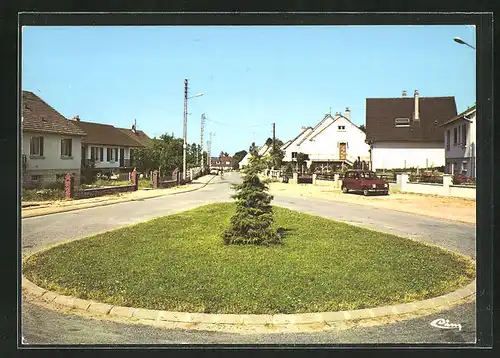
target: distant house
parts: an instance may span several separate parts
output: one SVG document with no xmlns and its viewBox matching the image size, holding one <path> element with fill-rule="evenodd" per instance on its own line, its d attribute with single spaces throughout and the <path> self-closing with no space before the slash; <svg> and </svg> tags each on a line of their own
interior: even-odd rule
<svg viewBox="0 0 500 358">
<path fill-rule="evenodd" d="M 128 170 L 132 167 L 131 158 L 131 153 L 136 149 L 145 147 L 149 141 L 149 137 L 143 132 L 136 131 L 134 125 L 131 130 L 121 128 L 117 128 L 112 125 L 81 121 L 77 115 L 72 122 L 88 134 L 82 140 L 81 149 L 82 166 L 85 167 L 93 163 L 95 171 L 101 171 L 118 172 Z"/>
<path fill-rule="evenodd" d="M 211 168 L 227 170 L 228 170 L 232 169 L 233 159 L 231 156 L 221 156 L 217 157 L 211 157 L 210 169 Z"/>
<path fill-rule="evenodd" d="M 307 164 L 309 166 L 314 163 L 320 170 L 354 164 L 358 157 L 362 160 L 369 161 L 369 147 L 365 142 L 366 136 L 364 132 L 351 121 L 349 108 L 347 108 L 343 116 L 339 111 L 333 116 L 327 113 L 320 122 L 314 127 L 302 127 L 301 131 L 298 136 L 291 140 L 289 144 L 284 147 L 285 151 L 285 161 L 294 161 L 298 153 L 302 153 L 307 154 L 308 158 Z"/>
<path fill-rule="evenodd" d="M 459 174 L 474 177 L 476 177 L 476 147 L 475 143 L 476 135 L 476 106 L 474 106 L 448 120 L 440 126 L 444 128 L 445 150 L 445 172 L 449 174 Z"/>
<path fill-rule="evenodd" d="M 75 185 L 80 183 L 80 174 L 81 154 L 80 150 L 82 139 L 87 133 L 67 119 L 34 93 L 27 91 L 23 91 L 21 104 L 22 112 L 21 122 L 22 144 L 22 183 L 24 187 L 41 187 L 49 183 L 63 180 L 67 173 L 72 173 L 75 178 Z"/>
<path fill-rule="evenodd" d="M 370 158 L 372 170 L 403 168 L 424 168 L 445 166 L 444 129 L 441 125 L 446 121 L 457 115 L 455 97 L 420 97 L 416 90 L 413 97 L 406 97 L 406 91 L 401 98 L 366 98 L 366 140 L 370 147 L 371 158 Z"/>
<path fill-rule="evenodd" d="M 244 168 L 249 164 L 249 160 L 251 156 L 251 154 L 249 151 L 240 161 L 238 164 L 239 165 L 239 169 L 243 169 Z"/>
</svg>

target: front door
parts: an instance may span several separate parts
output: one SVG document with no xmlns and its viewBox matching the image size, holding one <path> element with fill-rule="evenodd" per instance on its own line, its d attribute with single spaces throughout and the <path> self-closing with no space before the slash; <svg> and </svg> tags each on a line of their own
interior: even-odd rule
<svg viewBox="0 0 500 358">
<path fill-rule="evenodd" d="M 119 165 L 120 167 L 124 167 L 124 148 L 120 148 L 119 159 Z"/>
<path fill-rule="evenodd" d="M 340 143 L 339 146 L 339 159 L 341 160 L 345 160 L 346 158 L 346 143 Z"/>
</svg>

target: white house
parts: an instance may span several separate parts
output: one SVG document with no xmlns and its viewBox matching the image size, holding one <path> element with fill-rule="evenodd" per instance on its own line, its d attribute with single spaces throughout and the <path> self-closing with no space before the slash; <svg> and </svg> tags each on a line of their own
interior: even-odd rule
<svg viewBox="0 0 500 358">
<path fill-rule="evenodd" d="M 251 154 L 249 151 L 240 161 L 238 164 L 239 164 L 239 169 L 242 169 L 249 164 L 249 160 L 251 156 Z"/>
<path fill-rule="evenodd" d="M 329 114 L 325 116 L 309 135 L 298 142 L 298 147 L 299 151 L 308 154 L 308 165 L 315 163 L 318 167 L 323 168 L 330 166 L 337 167 L 345 164 L 352 165 L 358 158 L 367 162 L 369 161 L 369 147 L 366 143 L 366 133 L 362 130 L 350 120 L 351 111 L 347 107 L 344 115 L 337 112 L 333 117 Z"/>
<path fill-rule="evenodd" d="M 53 182 L 62 181 L 67 173 L 72 173 L 75 178 L 75 183 L 79 185 L 80 177 L 81 154 L 80 150 L 81 142 L 86 133 L 67 119 L 36 95 L 28 91 L 22 91 L 22 115 L 21 119 L 22 141 L 22 182 L 24 187 L 40 187 Z"/>
<path fill-rule="evenodd" d="M 371 170 L 411 168 L 424 168 L 445 166 L 444 132 L 442 123 L 457 115 L 455 97 L 420 97 L 417 89 L 412 97 L 406 98 L 406 90 L 400 98 L 366 98 L 366 139 L 370 147 Z"/>
<path fill-rule="evenodd" d="M 476 107 L 474 106 L 447 121 L 441 125 L 444 129 L 445 147 L 445 173 L 450 174 L 459 174 L 474 177 L 476 177 L 476 147 L 475 143 L 476 139 Z"/>
<path fill-rule="evenodd" d="M 82 140 L 81 149 L 82 166 L 87 166 L 92 162 L 96 171 L 102 171 L 117 172 L 123 170 L 131 170 L 132 165 L 131 160 L 131 154 L 134 149 L 140 148 L 145 146 L 144 137 L 148 138 L 144 133 L 135 129 L 135 123 L 132 127 L 132 130 L 128 130 L 121 128 L 116 128 L 111 125 L 81 121 L 77 115 L 73 120 L 73 123 L 86 132 L 86 136 Z M 130 131 L 131 133 L 125 133 L 125 131 Z M 132 137 L 137 134 L 137 138 Z"/>
<path fill-rule="evenodd" d="M 338 112 L 333 116 L 327 113 L 322 120 L 314 127 L 302 127 L 301 133 L 288 144 L 285 149 L 285 161 L 294 161 L 298 153 L 302 153 L 307 154 L 308 158 L 307 163 L 309 167 L 313 162 L 319 169 L 323 170 L 328 168 L 333 169 L 341 166 L 345 164 L 352 165 L 357 159 L 369 161 L 369 147 L 365 142 L 365 133 L 350 120 L 351 111 L 347 107 L 344 115 Z"/>
<path fill-rule="evenodd" d="M 281 148 L 284 152 L 284 156 L 283 161 L 288 162 L 292 162 L 295 158 L 297 154 L 297 153 L 301 151 L 298 143 L 299 143 L 304 139 L 313 131 L 313 127 L 302 127 L 300 133 L 296 137 L 289 141 Z"/>
</svg>

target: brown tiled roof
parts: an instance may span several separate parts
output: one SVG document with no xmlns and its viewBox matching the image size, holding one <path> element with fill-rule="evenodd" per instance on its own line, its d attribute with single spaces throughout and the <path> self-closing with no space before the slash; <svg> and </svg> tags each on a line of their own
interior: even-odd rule
<svg viewBox="0 0 500 358">
<path fill-rule="evenodd" d="M 86 134 L 82 129 L 74 125 L 72 121 L 68 120 L 34 93 L 27 91 L 22 91 L 22 99 L 21 104 L 23 120 L 22 123 L 22 130 L 25 131 L 63 134 L 81 136 L 85 136 Z"/>
<path fill-rule="evenodd" d="M 143 146 L 138 141 L 134 140 L 117 128 L 111 125 L 97 123 L 78 121 L 74 121 L 72 122 L 88 134 L 86 137 L 82 138 L 82 144 L 89 144 L 110 145 L 114 146 L 137 147 Z"/>
<path fill-rule="evenodd" d="M 148 137 L 143 131 L 139 130 L 135 132 L 131 129 L 122 128 L 118 128 L 120 131 L 139 143 L 140 145 L 145 146 L 149 145 L 151 142 L 151 138 Z"/>
<path fill-rule="evenodd" d="M 419 97 L 419 115 L 420 119 L 419 123 L 413 122 L 414 105 L 415 101 L 414 97 L 408 97 L 404 98 L 366 98 L 366 141 L 444 141 L 444 130 L 440 125 L 457 114 L 455 99 L 454 97 Z M 395 118 L 410 118 L 410 127 L 395 127 Z"/>
</svg>

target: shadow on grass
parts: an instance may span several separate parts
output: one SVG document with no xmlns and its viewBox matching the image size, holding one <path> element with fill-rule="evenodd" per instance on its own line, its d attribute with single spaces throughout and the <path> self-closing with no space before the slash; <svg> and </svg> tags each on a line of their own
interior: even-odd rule
<svg viewBox="0 0 500 358">
<path fill-rule="evenodd" d="M 291 232 L 295 231 L 295 229 L 285 228 L 281 227 L 277 229 L 277 233 L 282 237 L 280 238 L 286 238 Z"/>
</svg>

